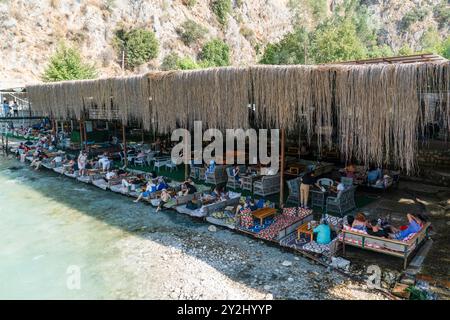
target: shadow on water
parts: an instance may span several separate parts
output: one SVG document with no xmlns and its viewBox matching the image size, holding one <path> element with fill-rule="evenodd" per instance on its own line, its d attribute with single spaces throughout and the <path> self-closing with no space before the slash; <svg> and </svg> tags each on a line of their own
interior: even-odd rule
<svg viewBox="0 0 450 320">
<path fill-rule="evenodd" d="M 282 269 L 281 264 L 283 260 L 293 260 L 294 255 L 275 246 L 267 245 L 262 245 L 261 241 L 217 226 L 218 232 L 213 233 L 208 231 L 209 224 L 197 219 L 171 211 L 156 213 L 154 208 L 147 204 L 141 203 L 137 204 L 133 203 L 131 198 L 110 192 L 104 191 L 92 185 L 86 184 L 44 169 L 36 172 L 25 165 L 8 165 L 16 162 L 16 160 L 7 160 L 0 158 L 0 174 L 12 178 L 26 177 L 22 183 L 33 189 L 44 197 L 62 204 L 125 232 L 172 248 L 175 244 L 178 250 L 177 240 L 188 245 L 180 247 L 183 252 L 206 263 L 230 279 L 262 293 L 274 293 L 274 298 L 297 298 L 306 297 L 310 298 L 333 297 L 327 290 L 315 290 L 309 282 L 308 276 L 304 274 L 303 285 L 298 285 L 298 290 L 312 290 L 307 295 L 297 292 L 286 292 L 285 285 L 292 269 L 288 269 L 285 274 L 271 272 L 277 268 Z M 208 257 L 210 248 L 201 252 L 197 251 L 193 253 L 190 249 L 203 247 L 204 242 L 209 243 L 214 242 L 219 252 L 223 252 L 216 263 L 211 263 L 211 257 Z M 254 274 L 258 274 L 259 279 L 270 281 L 277 280 L 281 289 L 282 294 L 276 295 L 273 290 L 264 290 L 262 283 L 255 283 L 252 278 Z M 226 258 L 225 250 L 240 250 L 248 258 L 246 265 L 239 261 L 233 261 L 231 267 L 229 261 L 222 263 Z M 315 270 L 326 270 L 301 258 L 294 266 L 301 266 L 304 272 Z M 261 257 L 255 260 L 255 255 Z"/>
</svg>

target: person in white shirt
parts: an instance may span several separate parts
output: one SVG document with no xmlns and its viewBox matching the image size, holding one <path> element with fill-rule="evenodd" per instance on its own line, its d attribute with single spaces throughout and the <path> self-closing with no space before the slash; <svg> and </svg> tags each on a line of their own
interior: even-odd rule
<svg viewBox="0 0 450 320">
<path fill-rule="evenodd" d="M 117 173 L 114 171 L 108 171 L 106 174 L 105 178 L 107 179 L 105 180 L 109 180 L 108 181 L 116 177 L 117 177 Z"/>
<path fill-rule="evenodd" d="M 111 162 L 110 161 L 106 155 L 103 155 L 98 161 L 102 168 L 103 173 L 104 172 L 109 170 L 111 166 Z"/>
<path fill-rule="evenodd" d="M 82 150 L 78 158 L 78 165 L 80 176 L 84 176 L 86 171 L 87 155 Z"/>
</svg>

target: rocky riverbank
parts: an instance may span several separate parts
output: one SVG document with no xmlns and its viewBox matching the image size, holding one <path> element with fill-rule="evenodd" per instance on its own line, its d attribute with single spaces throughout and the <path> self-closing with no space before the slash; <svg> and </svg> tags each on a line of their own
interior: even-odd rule
<svg viewBox="0 0 450 320">
<path fill-rule="evenodd" d="M 118 245 L 123 255 L 123 261 L 126 269 L 140 280 L 138 286 L 139 298 L 162 299 L 384 299 L 383 295 L 364 286 L 350 281 L 338 273 L 314 264 L 304 258 L 268 245 L 259 240 L 255 240 L 220 229 L 216 232 L 210 232 L 206 226 L 198 232 L 187 230 L 180 232 L 161 232 L 156 229 L 150 230 L 142 230 L 139 237 L 132 236 L 122 240 Z"/>
</svg>

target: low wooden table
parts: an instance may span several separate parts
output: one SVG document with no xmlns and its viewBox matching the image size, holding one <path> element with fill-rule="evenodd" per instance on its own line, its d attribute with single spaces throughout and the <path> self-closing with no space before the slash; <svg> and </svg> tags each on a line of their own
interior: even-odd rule
<svg viewBox="0 0 450 320">
<path fill-rule="evenodd" d="M 255 218 L 260 219 L 260 225 L 263 225 L 263 221 L 265 217 L 266 218 L 275 215 L 276 211 L 276 209 L 272 208 L 260 208 L 262 209 L 258 209 L 252 212 L 252 214 Z"/>
<path fill-rule="evenodd" d="M 308 223 L 305 223 L 297 228 L 297 239 L 300 239 L 300 235 L 303 234 L 310 235 L 310 238 L 312 242 L 313 240 L 313 231 L 314 227 L 311 223 L 311 229 L 308 229 Z"/>
</svg>

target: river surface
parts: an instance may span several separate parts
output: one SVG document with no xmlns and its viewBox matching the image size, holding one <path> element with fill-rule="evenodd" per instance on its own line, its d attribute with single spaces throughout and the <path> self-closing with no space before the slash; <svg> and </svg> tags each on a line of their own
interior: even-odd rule
<svg viewBox="0 0 450 320">
<path fill-rule="evenodd" d="M 130 204 L 119 198 L 112 207 L 107 193 L 46 171 L 35 172 L 14 160 L 0 158 L 0 299 L 30 299 L 41 298 L 45 299 L 66 298 L 71 299 L 114 298 L 117 291 L 128 291 L 132 295 L 132 276 L 117 269 L 120 264 L 120 256 L 114 244 L 125 236 L 126 232 L 98 218 L 108 210 L 110 214 L 116 214 Z"/>
</svg>

